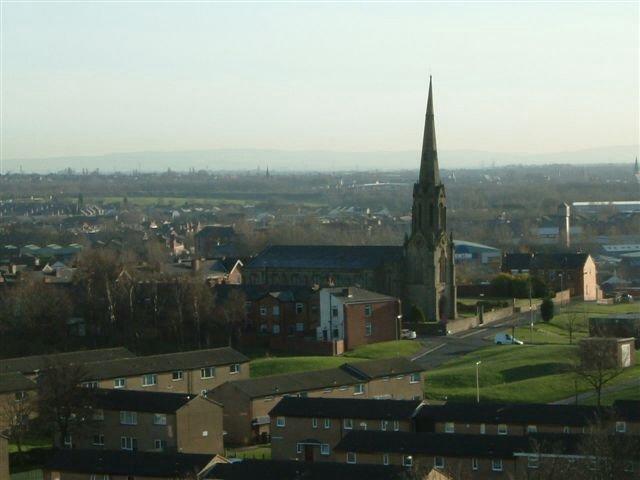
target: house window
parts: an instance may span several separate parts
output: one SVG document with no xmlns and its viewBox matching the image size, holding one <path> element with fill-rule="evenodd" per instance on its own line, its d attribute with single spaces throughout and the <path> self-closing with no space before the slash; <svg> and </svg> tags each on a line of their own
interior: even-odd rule
<svg viewBox="0 0 640 480">
<path fill-rule="evenodd" d="M 353 427 L 353 419 L 344 419 L 343 422 L 343 426 L 345 430 L 351 430 Z"/>
<path fill-rule="evenodd" d="M 528 425 L 527 428 L 527 433 L 536 433 L 537 431 L 537 426 L 535 425 Z"/>
<path fill-rule="evenodd" d="M 276 420 L 276 426 L 279 427 L 284 427 L 285 425 L 285 417 L 277 417 Z"/>
<path fill-rule="evenodd" d="M 267 314 L 267 307 L 263 306 L 261 306 L 260 309 L 260 315 L 262 316 L 266 316 Z"/>
<path fill-rule="evenodd" d="M 280 306 L 278 305 L 274 305 L 272 309 L 272 312 L 274 316 L 279 316 L 280 314 Z"/>
<path fill-rule="evenodd" d="M 485 434 L 486 432 L 486 427 L 484 423 L 483 422 L 480 426 L 480 432 L 481 434 Z"/>
<path fill-rule="evenodd" d="M 499 424 L 498 427 L 498 434 L 501 435 L 506 435 L 508 432 L 507 425 L 505 424 Z"/>
<path fill-rule="evenodd" d="M 615 427 L 615 431 L 618 433 L 625 433 L 626 431 L 626 422 L 622 421 L 617 421 Z"/>
<path fill-rule="evenodd" d="M 445 433 L 455 433 L 455 424 L 452 422 L 446 422 L 445 425 Z"/>
<path fill-rule="evenodd" d="M 389 376 L 386 376 L 382 378 L 383 381 L 388 382 L 390 378 Z"/>
<path fill-rule="evenodd" d="M 65 447 L 70 448 L 72 448 L 73 444 L 71 435 L 65 435 L 63 443 Z"/>
<path fill-rule="evenodd" d="M 137 425 L 137 412 L 127 411 L 120 411 L 120 424 L 125 425 Z"/>
<path fill-rule="evenodd" d="M 321 456 L 322 455 L 330 455 L 330 446 L 327 444 L 321 444 L 320 449 Z"/>
<path fill-rule="evenodd" d="M 420 373 L 414 373 L 410 375 L 410 383 L 414 384 L 420 382 Z"/>
<path fill-rule="evenodd" d="M 302 314 L 302 313 L 304 309 L 304 304 L 302 303 L 296 303 L 295 308 L 296 314 Z"/>
<path fill-rule="evenodd" d="M 27 397 L 27 393 L 24 391 L 19 391 L 14 394 L 15 401 L 19 402 L 26 399 Z"/>
<path fill-rule="evenodd" d="M 346 459 L 347 463 L 350 464 L 356 464 L 357 460 L 356 453 L 354 452 L 347 452 Z"/>
<path fill-rule="evenodd" d="M 528 468 L 533 469 L 537 469 L 539 466 L 539 457 L 536 455 L 532 455 L 528 456 L 528 463 L 527 461 Z"/>
<path fill-rule="evenodd" d="M 318 426 L 318 419 L 316 418 L 312 418 L 312 428 L 317 428 Z"/>
<path fill-rule="evenodd" d="M 157 375 L 155 374 L 147 374 L 142 376 L 142 386 L 152 386 L 157 384 Z"/>
<path fill-rule="evenodd" d="M 93 411 L 92 418 L 92 419 L 96 421 L 100 421 L 104 420 L 104 411 L 101 409 L 96 409 Z"/>
<path fill-rule="evenodd" d="M 137 448 L 137 439 L 132 437 L 121 437 L 121 449 L 124 450 L 136 450 Z"/>
<path fill-rule="evenodd" d="M 322 391 L 325 393 L 330 393 L 334 390 L 331 388 L 326 388 Z"/>
<path fill-rule="evenodd" d="M 381 429 L 382 431 L 386 431 L 387 430 L 388 422 L 387 420 L 382 420 L 381 423 Z"/>
<path fill-rule="evenodd" d="M 400 427 L 400 424 L 398 420 L 394 420 L 393 423 L 393 430 L 395 431 L 399 431 Z"/>
<path fill-rule="evenodd" d="M 502 459 L 492 459 L 492 471 L 494 471 L 499 472 L 503 470 L 503 463 Z"/>
<path fill-rule="evenodd" d="M 176 371 L 172 372 L 172 381 L 179 381 L 183 380 L 183 371 Z"/>
<path fill-rule="evenodd" d="M 166 450 L 167 444 L 166 440 L 159 439 L 155 439 L 154 442 L 154 449 L 159 451 L 163 451 Z"/>
<path fill-rule="evenodd" d="M 205 368 L 201 368 L 201 379 L 206 379 L 213 378 L 215 375 L 215 367 L 203 367 Z"/>
<path fill-rule="evenodd" d="M 276 324 L 274 324 L 272 330 L 273 334 L 279 334 L 280 332 L 280 325 Z"/>
<path fill-rule="evenodd" d="M 396 378 L 396 379 L 401 380 L 404 378 L 404 375 L 398 375 Z"/>
<path fill-rule="evenodd" d="M 338 316 L 338 307 L 334 306 L 333 308 L 332 306 L 332 317 L 337 318 Z"/>
<path fill-rule="evenodd" d="M 372 305 L 368 304 L 366 306 L 365 304 L 364 312 L 366 317 L 371 317 L 372 315 Z"/>
<path fill-rule="evenodd" d="M 346 391 L 348 388 L 348 386 L 344 385 L 342 386 L 340 386 L 339 389 L 341 391 Z"/>
<path fill-rule="evenodd" d="M 471 462 L 472 470 L 477 471 L 478 469 L 478 459 L 476 458 L 472 458 Z"/>
<path fill-rule="evenodd" d="M 624 471 L 630 473 L 634 471 L 634 465 L 633 461 L 627 461 L 624 466 Z"/>
<path fill-rule="evenodd" d="M 364 384 L 360 383 L 361 384 L 356 384 L 354 387 L 354 395 L 357 395 L 364 394 L 365 389 Z"/>
<path fill-rule="evenodd" d="M 297 332 L 304 332 L 304 323 L 300 322 L 298 322 L 295 327 Z"/>
<path fill-rule="evenodd" d="M 236 363 L 237 364 L 232 364 L 229 368 L 229 373 L 232 374 L 236 374 L 240 373 L 240 364 Z"/>
<path fill-rule="evenodd" d="M 259 328 L 260 328 L 260 333 L 267 333 L 268 329 L 268 328 L 267 324 L 263 324 L 265 323 L 261 324 Z"/>
<path fill-rule="evenodd" d="M 372 326 L 372 322 L 365 322 L 365 336 L 371 336 L 373 327 Z"/>
<path fill-rule="evenodd" d="M 92 444 L 95 446 L 104 446 L 104 435 L 102 434 L 95 434 L 94 436 L 93 434 L 93 439 Z"/>
<path fill-rule="evenodd" d="M 367 423 L 363 421 L 363 422 L 360 423 L 359 426 L 361 430 L 367 430 Z"/>
<path fill-rule="evenodd" d="M 118 379 L 114 379 L 114 387 L 115 389 L 126 388 L 126 379 L 124 378 L 116 378 Z"/>
<path fill-rule="evenodd" d="M 323 423 L 324 429 L 329 429 L 331 426 L 331 419 L 329 418 L 325 418 Z"/>
<path fill-rule="evenodd" d="M 439 469 L 444 469 L 445 463 L 444 457 L 437 456 L 435 457 L 434 458 L 434 468 Z"/>
<path fill-rule="evenodd" d="M 97 381 L 89 381 L 87 382 L 82 382 L 81 385 L 82 387 L 87 388 L 98 388 L 98 386 L 99 386 Z"/>
<path fill-rule="evenodd" d="M 568 434 L 570 433 L 570 427 L 568 426 L 564 426 L 563 429 L 563 433 Z"/>
<path fill-rule="evenodd" d="M 407 456 L 403 456 L 402 464 L 406 467 L 412 467 L 413 463 L 413 459 L 412 456 L 406 455 Z"/>
<path fill-rule="evenodd" d="M 154 425 L 167 425 L 167 418 L 166 414 L 159 413 L 155 413 L 154 415 L 153 422 Z"/>
<path fill-rule="evenodd" d="M 297 443 L 296 446 L 296 453 L 301 454 L 303 451 L 303 445 L 299 443 Z"/>
</svg>

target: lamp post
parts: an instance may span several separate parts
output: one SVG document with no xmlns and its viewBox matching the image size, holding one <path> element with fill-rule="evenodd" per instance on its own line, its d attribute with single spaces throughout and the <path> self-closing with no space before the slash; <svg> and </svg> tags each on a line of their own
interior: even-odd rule
<svg viewBox="0 0 640 480">
<path fill-rule="evenodd" d="M 476 364 L 476 387 L 477 399 L 477 403 L 481 402 L 480 401 L 479 379 L 479 366 L 481 363 L 481 361 L 477 361 Z"/>
</svg>

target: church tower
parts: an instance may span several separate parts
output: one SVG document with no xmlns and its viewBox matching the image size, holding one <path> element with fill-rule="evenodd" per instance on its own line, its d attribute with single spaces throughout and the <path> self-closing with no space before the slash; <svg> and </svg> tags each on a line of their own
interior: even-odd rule
<svg viewBox="0 0 640 480">
<path fill-rule="evenodd" d="M 406 276 L 405 311 L 420 309 L 427 321 L 445 321 L 456 317 L 456 294 L 453 238 L 447 234 L 446 221 L 446 200 L 445 189 L 440 178 L 437 155 L 435 131 L 432 86 L 430 79 L 419 178 L 413 190 L 412 224 L 411 233 L 405 243 Z"/>
</svg>

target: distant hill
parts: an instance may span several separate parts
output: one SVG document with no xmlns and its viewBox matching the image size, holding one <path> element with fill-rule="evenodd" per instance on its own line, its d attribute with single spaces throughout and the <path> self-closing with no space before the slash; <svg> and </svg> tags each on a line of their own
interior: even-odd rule
<svg viewBox="0 0 640 480">
<path fill-rule="evenodd" d="M 271 150 L 259 149 L 218 149 L 200 151 L 144 152 L 116 153 L 101 155 L 43 158 L 37 159 L 4 159 L 4 170 L 45 173 L 71 168 L 78 171 L 84 168 L 91 170 L 99 169 L 104 172 L 137 170 L 144 171 L 164 171 L 170 168 L 175 171 L 184 171 L 192 168 L 208 170 L 245 170 L 269 167 L 271 171 L 315 171 L 417 169 L 419 164 L 419 152 L 411 151 L 352 152 Z M 577 151 L 537 154 L 484 152 L 471 150 L 446 150 L 439 152 L 440 164 L 444 169 L 477 168 L 508 165 L 576 164 L 632 163 L 638 154 L 639 147 L 630 145 L 597 148 Z"/>
</svg>

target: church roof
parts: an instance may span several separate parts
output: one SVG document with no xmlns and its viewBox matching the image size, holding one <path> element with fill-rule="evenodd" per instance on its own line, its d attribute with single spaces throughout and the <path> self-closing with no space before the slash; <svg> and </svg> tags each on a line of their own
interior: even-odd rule
<svg viewBox="0 0 640 480">
<path fill-rule="evenodd" d="M 337 270 L 366 269 L 375 269 L 386 263 L 402 260 L 403 254 L 403 246 L 343 246 L 333 245 L 311 246 L 289 245 L 269 246 L 248 263 L 247 268 L 329 268 Z"/>
</svg>

